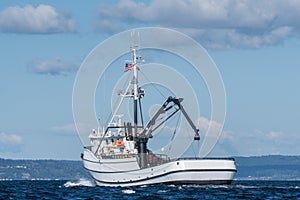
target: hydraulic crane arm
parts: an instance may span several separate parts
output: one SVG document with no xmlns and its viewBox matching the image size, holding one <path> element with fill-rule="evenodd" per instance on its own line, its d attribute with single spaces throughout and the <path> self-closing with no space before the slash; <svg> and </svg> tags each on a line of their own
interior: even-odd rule
<svg viewBox="0 0 300 200">
<path fill-rule="evenodd" d="M 141 133 L 140 136 L 145 136 L 146 138 L 150 138 L 152 137 L 151 133 L 153 132 L 152 129 L 150 129 L 155 123 L 158 117 L 162 114 L 169 110 L 175 106 L 179 107 L 177 108 L 176 108 L 174 112 L 167 117 L 166 120 L 167 120 L 172 116 L 178 111 L 181 110 L 184 116 L 187 120 L 190 125 L 194 131 L 195 133 L 194 140 L 200 140 L 199 131 L 194 124 L 188 115 L 181 103 L 183 100 L 183 98 L 178 98 L 172 97 L 170 96 L 163 104 L 161 107 L 155 114 L 152 118 L 147 124 Z M 164 123 L 160 123 L 159 125 L 154 128 L 154 130 L 155 130 Z M 169 106 L 168 106 L 170 102 L 173 102 L 173 104 Z"/>
</svg>

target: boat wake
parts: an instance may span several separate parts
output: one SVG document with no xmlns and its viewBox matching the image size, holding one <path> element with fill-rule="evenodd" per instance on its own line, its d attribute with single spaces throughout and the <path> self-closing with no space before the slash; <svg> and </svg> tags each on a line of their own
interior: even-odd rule
<svg viewBox="0 0 300 200">
<path fill-rule="evenodd" d="M 76 187 L 81 186 L 90 187 L 94 187 L 96 186 L 94 182 L 91 180 L 81 179 L 77 181 L 67 181 L 64 185 L 64 187 Z"/>
</svg>

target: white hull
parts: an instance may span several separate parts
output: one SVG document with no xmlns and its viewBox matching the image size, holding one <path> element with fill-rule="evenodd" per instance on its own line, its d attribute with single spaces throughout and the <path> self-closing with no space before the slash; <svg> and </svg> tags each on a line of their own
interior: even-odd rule
<svg viewBox="0 0 300 200">
<path fill-rule="evenodd" d="M 137 161 L 137 157 L 114 159 L 97 159 L 89 149 L 85 149 L 84 153 L 82 157 L 85 169 L 91 174 L 97 185 L 102 186 L 119 186 L 123 187 L 134 186 L 158 184 L 164 183 L 167 184 L 230 184 L 236 172 L 236 168 L 233 159 L 212 158 L 196 159 L 182 159 L 171 161 L 155 166 L 140 169 Z"/>
<path fill-rule="evenodd" d="M 192 137 L 195 142 L 200 140 L 199 131 L 187 113 L 182 103 L 184 99 L 169 96 L 161 106 L 146 124 L 143 123 L 142 107 L 140 99 L 144 97 L 145 93 L 143 88 L 139 87 L 138 74 L 139 69 L 138 64 L 143 61 L 136 53 L 136 46 L 131 46 L 132 62 L 126 64 L 126 69 L 133 70 L 132 78 L 128 83 L 126 91 L 119 91 L 120 101 L 115 110 L 111 112 L 112 117 L 107 125 L 101 131 L 99 126 L 97 132 L 95 129 L 89 134 L 90 146 L 86 147 L 82 156 L 84 167 L 91 175 L 98 186 L 119 186 L 123 187 L 134 186 L 158 184 L 230 184 L 236 172 L 236 168 L 233 159 L 215 158 L 182 158 L 175 160 L 171 160 L 166 153 L 162 154 L 155 154 L 147 146 L 148 141 L 154 137 L 156 132 L 161 132 L 160 128 L 165 128 L 164 133 L 170 132 L 170 126 L 167 128 L 166 122 L 179 111 L 180 111 L 191 128 L 178 132 L 175 137 L 176 129 L 180 130 L 179 123 L 173 131 L 173 135 L 169 147 L 170 151 L 171 146 L 182 145 L 179 150 L 183 151 L 188 148 L 191 144 L 181 143 L 177 143 L 186 137 Z M 125 97 L 133 100 L 133 109 L 134 119 L 133 123 L 129 122 L 130 117 L 124 117 L 126 120 L 122 122 L 123 113 L 119 113 L 120 109 Z M 192 134 L 186 134 L 190 129 Z M 152 141 L 159 142 L 159 139 Z M 186 141 L 193 142 L 191 139 Z"/>
</svg>

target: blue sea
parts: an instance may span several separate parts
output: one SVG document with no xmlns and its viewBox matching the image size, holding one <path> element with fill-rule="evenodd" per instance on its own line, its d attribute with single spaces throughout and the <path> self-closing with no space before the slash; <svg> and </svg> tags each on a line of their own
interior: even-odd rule
<svg viewBox="0 0 300 200">
<path fill-rule="evenodd" d="M 35 180 L 33 181 L 0 181 L 0 199 L 82 199 L 103 199 L 107 200 L 112 199 L 153 199 L 157 200 L 162 199 L 227 199 L 300 199 L 300 181 L 235 181 L 230 185 L 213 186 L 213 185 L 200 186 L 196 185 L 159 185 L 124 188 L 113 188 L 101 187 L 95 186 L 90 180 L 68 181 L 45 181 Z"/>
</svg>

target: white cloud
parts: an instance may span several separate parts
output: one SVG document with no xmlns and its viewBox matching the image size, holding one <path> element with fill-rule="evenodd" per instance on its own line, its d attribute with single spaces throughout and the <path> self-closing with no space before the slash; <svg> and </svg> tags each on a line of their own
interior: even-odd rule
<svg viewBox="0 0 300 200">
<path fill-rule="evenodd" d="M 77 70 L 77 66 L 61 59 L 59 58 L 55 58 L 57 59 L 49 60 L 37 60 L 30 64 L 29 69 L 34 72 L 38 74 L 42 74 L 59 75 L 66 75 Z"/>
<path fill-rule="evenodd" d="M 14 134 L 8 134 L 4 132 L 1 132 L 0 135 L 0 143 L 6 145 L 17 145 L 22 143 L 22 137 L 18 135 Z"/>
<path fill-rule="evenodd" d="M 57 12 L 54 7 L 47 5 L 42 4 L 36 7 L 29 5 L 22 7 L 17 6 L 9 7 L 4 10 L 0 12 L 0 32 L 18 33 L 41 34 L 57 33 L 70 32 L 75 32 L 75 21 L 71 17 L 66 14 L 60 13 Z"/>
<path fill-rule="evenodd" d="M 200 137 L 202 141 L 202 145 L 200 149 L 199 154 L 200 157 L 205 156 L 207 156 L 213 149 L 217 143 L 222 134 L 223 124 L 213 120 L 210 120 L 204 117 L 200 117 L 197 121 L 196 123 L 196 127 L 198 127 L 200 131 Z"/>
<path fill-rule="evenodd" d="M 196 125 L 199 129 L 202 134 L 210 134 L 210 137 L 219 137 L 220 134 L 222 130 L 223 126 L 222 124 L 217 122 L 213 120 L 210 120 L 204 117 L 200 117 L 197 121 Z"/>
<path fill-rule="evenodd" d="M 69 123 L 71 124 L 67 124 L 59 126 L 55 126 L 50 128 L 51 130 L 60 133 L 65 133 L 69 134 L 70 133 L 72 134 L 77 133 L 77 128 L 80 133 L 84 133 L 83 132 L 88 134 L 92 132 L 92 129 L 96 127 L 91 126 L 93 125 L 86 124 L 80 123 L 82 124 L 77 124 L 77 126 L 76 127 L 74 123 Z"/>
<path fill-rule="evenodd" d="M 194 38 L 197 38 L 200 43 L 210 49 L 218 49 L 241 48 L 258 48 L 264 45 L 271 45 L 279 43 L 283 41 L 287 37 L 291 35 L 293 31 L 291 27 L 285 27 L 280 27 L 269 32 L 253 35 L 254 34 L 241 33 L 234 29 L 211 29 L 207 30 L 203 29 L 188 29 L 180 30 Z"/>
<path fill-rule="evenodd" d="M 210 120 L 204 117 L 200 117 L 197 121 L 196 126 L 200 129 L 200 133 L 201 139 L 203 143 L 201 148 L 205 148 L 206 143 L 212 142 L 208 147 L 213 146 L 212 151 L 210 155 L 215 156 L 240 156 L 263 155 L 281 154 L 284 155 L 297 155 L 300 150 L 300 134 L 294 133 L 289 133 L 287 134 L 282 131 L 276 131 L 272 130 L 268 131 L 256 130 L 244 132 L 238 131 L 226 130 L 222 130 L 222 125 L 216 121 Z M 205 141 L 207 136 L 210 136 L 210 140 L 212 138 L 218 139 L 218 143 L 214 145 L 213 141 Z M 222 131 L 220 135 L 219 131 Z"/>
<path fill-rule="evenodd" d="M 106 26 L 100 30 L 111 32 L 111 28 L 106 29 L 110 22 L 114 25 L 113 29 L 118 30 L 125 27 L 147 25 L 153 25 L 173 28 L 191 35 L 201 42 L 205 46 L 211 48 L 257 48 L 266 45 L 272 45 L 280 43 L 287 37 L 299 35 L 300 25 L 299 19 L 300 17 L 300 1 L 290 0 L 283 1 L 279 0 L 259 0 L 261 1 L 247 0 L 243 1 L 237 0 L 221 0 L 215 1 L 207 0 L 203 1 L 193 0 L 180 1 L 166 0 L 162 1 L 158 0 L 153 0 L 148 3 L 137 2 L 130 0 L 121 0 L 116 4 L 100 4 L 98 11 L 99 16 L 98 23 L 105 22 Z"/>
<path fill-rule="evenodd" d="M 268 131 L 255 130 L 247 132 L 227 131 L 223 131 L 223 132 L 217 145 L 215 146 L 214 153 L 228 155 L 239 155 L 243 156 L 260 155 L 270 155 L 274 154 L 291 155 L 297 155 L 300 150 L 300 146 L 299 144 L 300 138 L 300 134 L 291 133 L 287 134 L 281 131 Z"/>
<path fill-rule="evenodd" d="M 113 24 L 112 21 L 111 21 L 107 19 L 101 19 L 103 20 L 99 20 L 94 23 L 94 26 L 95 30 L 101 30 L 99 31 L 104 32 L 110 34 L 111 34 L 122 31 L 122 27 L 119 26 L 121 26 L 120 23 L 116 22 L 116 20 Z M 101 31 L 104 30 L 106 31 Z"/>
<path fill-rule="evenodd" d="M 267 138 L 272 139 L 277 139 L 281 137 L 282 137 L 283 133 L 282 135 L 282 132 L 275 131 L 271 131 L 266 134 Z"/>
</svg>

